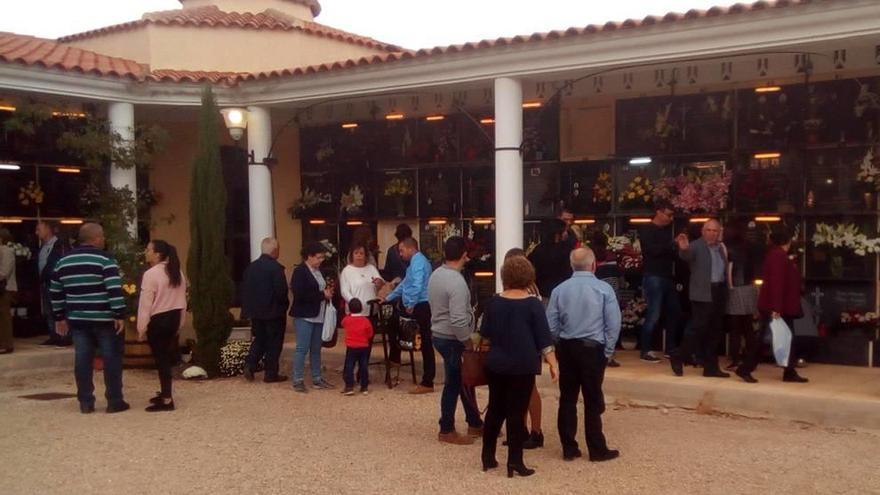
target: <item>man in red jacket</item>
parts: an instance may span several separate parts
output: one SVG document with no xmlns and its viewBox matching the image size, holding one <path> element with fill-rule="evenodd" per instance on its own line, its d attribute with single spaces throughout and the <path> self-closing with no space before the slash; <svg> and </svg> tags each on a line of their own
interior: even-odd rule
<svg viewBox="0 0 880 495">
<path fill-rule="evenodd" d="M 788 253 L 792 243 L 792 233 L 783 225 L 772 232 L 770 238 L 772 245 L 765 257 L 762 272 L 763 283 L 760 290 L 757 306 L 759 311 L 769 320 L 782 318 L 793 333 L 795 319 L 802 316 L 800 296 L 801 290 L 801 278 L 799 269 Z M 745 359 L 735 373 L 747 382 L 752 383 L 757 381 L 751 374 L 757 366 L 758 352 L 757 345 L 747 349 Z M 783 375 L 783 382 L 806 383 L 808 379 L 800 376 L 795 369 L 798 360 L 796 340 L 793 334 L 788 362 Z"/>
</svg>

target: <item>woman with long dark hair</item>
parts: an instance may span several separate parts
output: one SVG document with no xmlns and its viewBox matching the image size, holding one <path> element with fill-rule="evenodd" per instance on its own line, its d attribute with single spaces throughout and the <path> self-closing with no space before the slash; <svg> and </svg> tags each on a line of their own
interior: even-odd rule
<svg viewBox="0 0 880 495">
<path fill-rule="evenodd" d="M 137 327 L 140 340 L 147 340 L 154 357 L 159 375 L 161 390 L 151 401 L 151 405 L 146 408 L 148 412 L 171 411 L 175 408 L 172 392 L 172 376 L 171 369 L 174 363 L 175 348 L 178 334 L 183 325 L 186 306 L 186 283 L 175 247 L 165 241 L 153 240 L 147 246 L 144 254 L 147 262 L 152 266 L 145 273 L 142 280 L 137 319 Z"/>
</svg>

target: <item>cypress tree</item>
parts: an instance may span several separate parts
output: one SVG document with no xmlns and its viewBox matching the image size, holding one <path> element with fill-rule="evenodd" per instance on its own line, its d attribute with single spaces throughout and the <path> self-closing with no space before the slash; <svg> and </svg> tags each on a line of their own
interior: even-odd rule
<svg viewBox="0 0 880 495">
<path fill-rule="evenodd" d="M 218 120 L 219 114 L 210 85 L 203 90 L 199 125 L 198 148 L 191 170 L 190 205 L 190 244 L 187 267 L 190 284 L 190 305 L 193 315 L 193 324 L 197 337 L 195 360 L 212 377 L 218 376 L 220 351 L 229 337 L 232 326 L 232 317 L 229 311 L 233 295 L 233 284 L 231 280 L 229 263 L 224 251 L 227 195 L 221 169 Z"/>
</svg>

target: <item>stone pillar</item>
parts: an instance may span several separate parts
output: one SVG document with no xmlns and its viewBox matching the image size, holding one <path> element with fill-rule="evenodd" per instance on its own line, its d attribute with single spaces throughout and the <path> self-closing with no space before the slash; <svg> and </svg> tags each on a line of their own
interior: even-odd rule
<svg viewBox="0 0 880 495">
<path fill-rule="evenodd" d="M 254 164 L 250 164 L 248 168 L 249 192 L 249 226 L 251 259 L 254 260 L 261 255 L 261 242 L 263 238 L 275 236 L 275 229 L 271 175 L 269 168 L 264 162 L 269 153 L 272 141 L 271 117 L 268 109 L 261 107 L 248 107 L 249 114 L 247 132 L 249 150 L 253 155 Z"/>
<path fill-rule="evenodd" d="M 495 153 L 496 271 L 497 291 L 502 288 L 500 274 L 504 255 L 510 248 L 523 247 L 523 222 L 524 218 L 523 185 L 523 159 L 519 149 L 522 142 L 523 126 L 522 103 L 522 88 L 520 80 L 508 78 L 495 79 L 494 91 L 495 107 Z"/>
<path fill-rule="evenodd" d="M 113 102 L 108 105 L 108 118 L 110 126 L 110 132 L 120 137 L 119 146 L 128 147 L 133 146 L 134 136 L 134 106 L 130 103 Z M 114 164 L 111 168 L 110 177 L 111 186 L 117 189 L 129 188 L 136 202 L 137 196 L 137 168 L 122 169 Z M 132 235 L 137 237 L 137 219 L 136 214 L 133 223 L 128 226 Z"/>
</svg>

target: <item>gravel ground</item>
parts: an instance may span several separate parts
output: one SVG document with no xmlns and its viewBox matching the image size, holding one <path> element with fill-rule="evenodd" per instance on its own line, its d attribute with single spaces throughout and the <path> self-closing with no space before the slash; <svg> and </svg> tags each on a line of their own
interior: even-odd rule
<svg viewBox="0 0 880 495">
<path fill-rule="evenodd" d="M 484 474 L 479 467 L 479 443 L 465 447 L 440 444 L 436 439 L 439 395 L 409 396 L 404 386 L 390 391 L 375 384 L 369 396 L 342 397 L 338 390 L 295 394 L 288 384 L 247 383 L 240 378 L 200 382 L 176 382 L 177 412 L 149 414 L 142 410 L 158 385 L 153 372 L 125 371 L 125 391 L 133 410 L 118 415 L 103 415 L 103 399 L 98 399 L 98 414 L 80 415 L 75 399 L 40 401 L 19 398 L 28 392 L 74 392 L 72 371 L 0 379 L 0 494 L 206 493 L 219 494 L 330 493 L 528 493 L 697 493 L 701 494 L 810 493 L 879 493 L 880 432 L 825 429 L 797 423 L 704 415 L 690 411 L 610 406 L 604 420 L 611 447 L 621 449 L 621 459 L 601 464 L 562 461 L 555 424 L 558 393 L 544 375 L 540 381 L 544 405 L 545 448 L 526 452 L 526 463 L 538 470 L 534 477 L 508 480 L 500 470 Z M 339 374 L 329 370 L 327 376 L 340 385 Z M 502 466 L 507 452 L 499 445 Z"/>
</svg>

